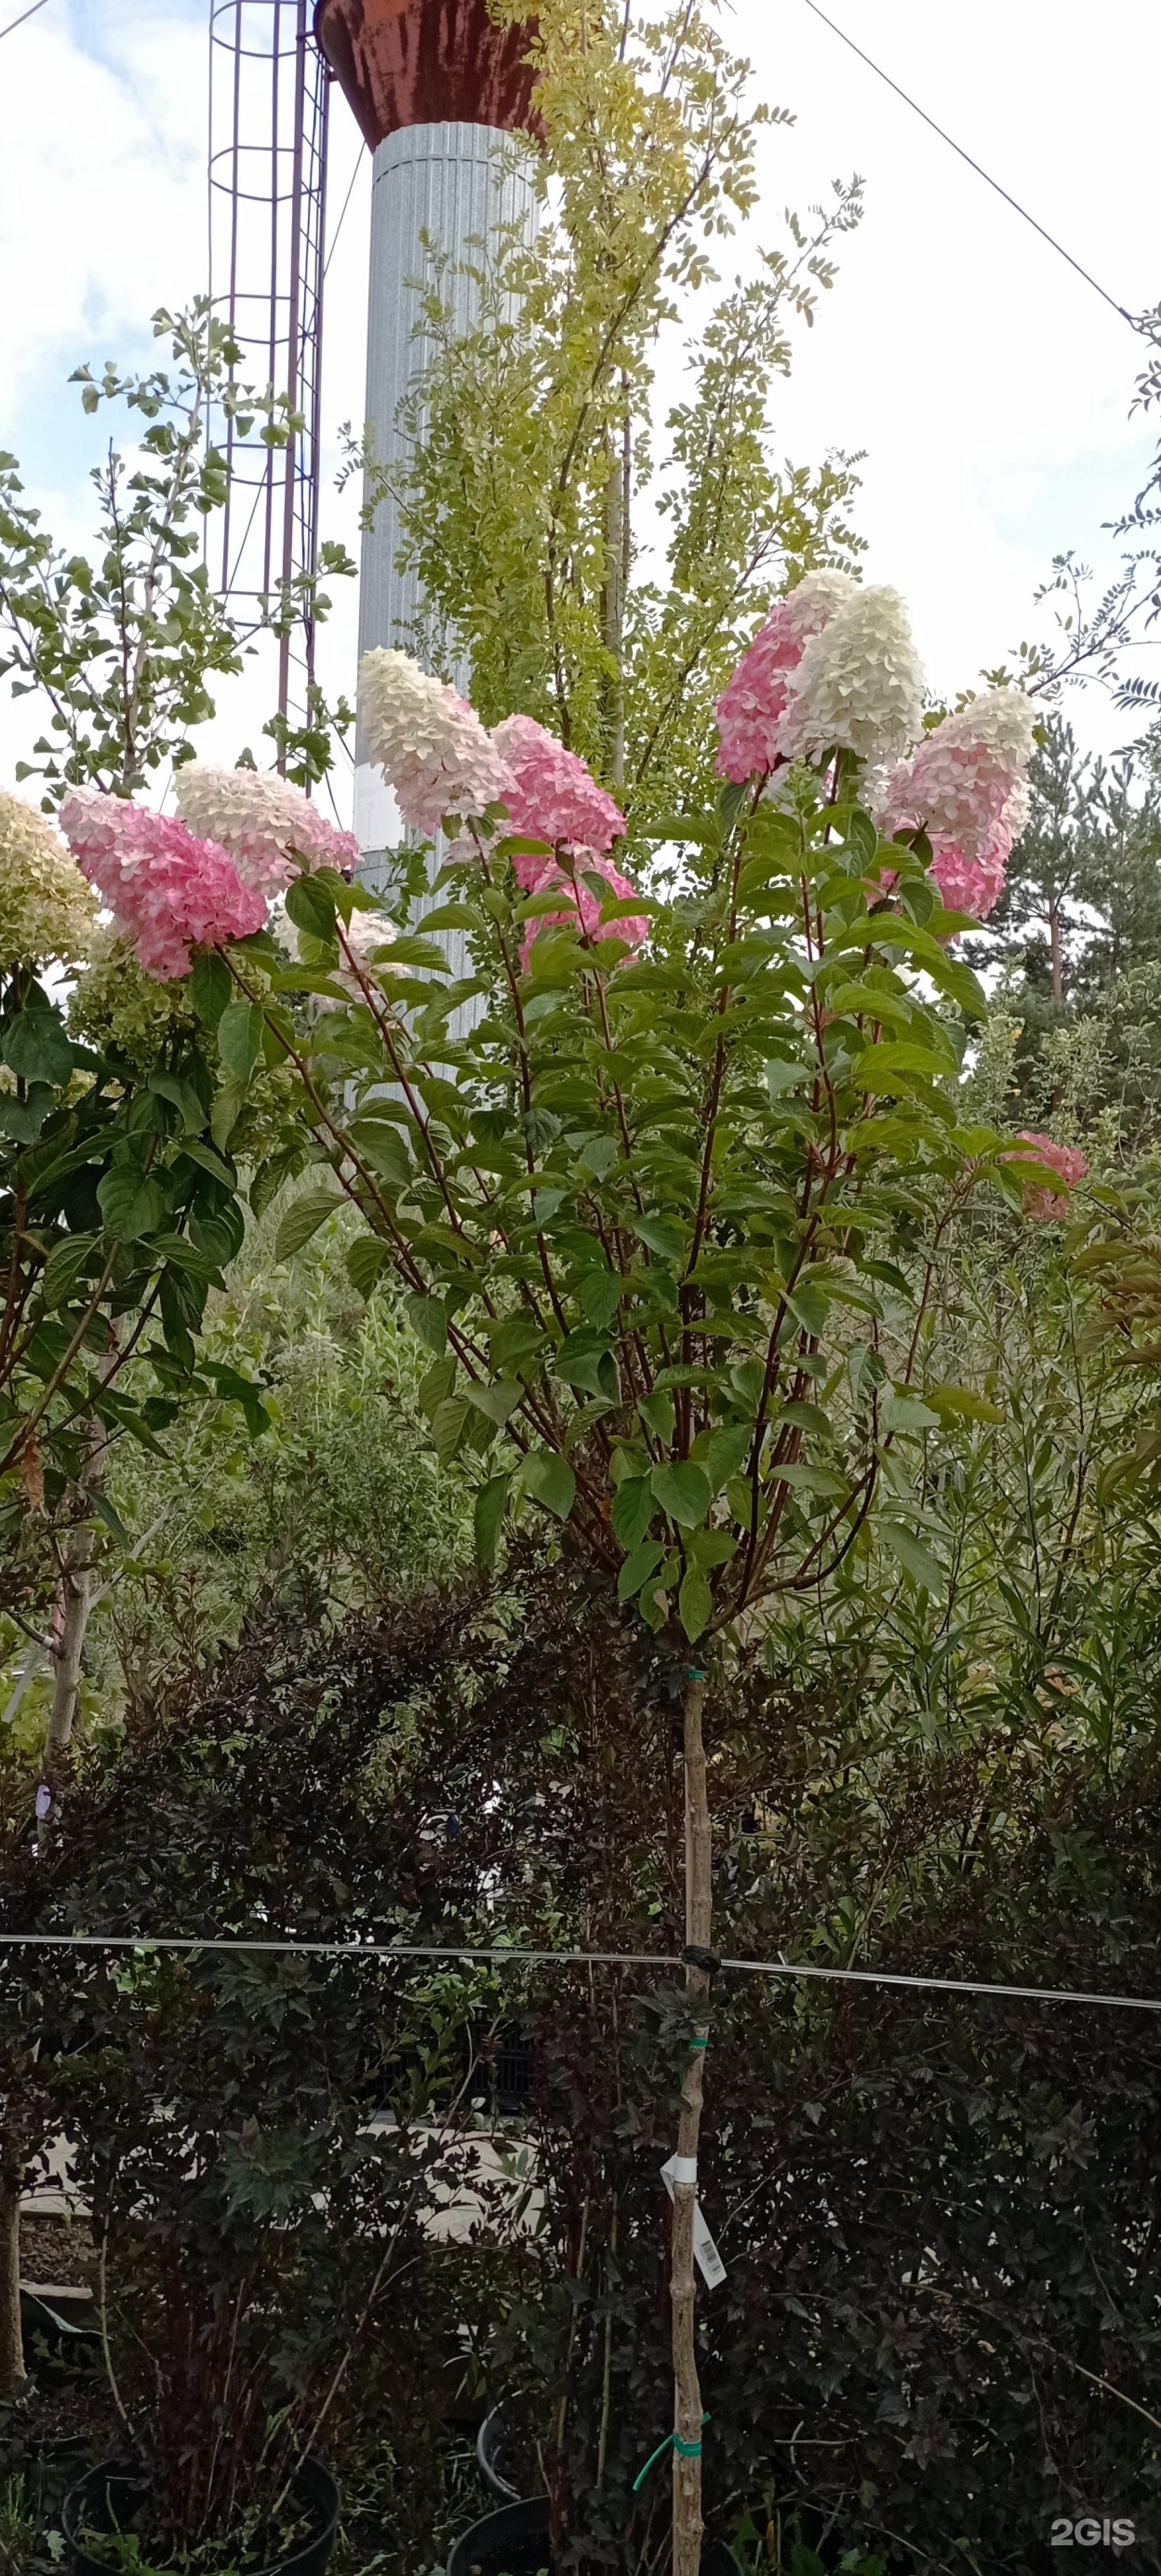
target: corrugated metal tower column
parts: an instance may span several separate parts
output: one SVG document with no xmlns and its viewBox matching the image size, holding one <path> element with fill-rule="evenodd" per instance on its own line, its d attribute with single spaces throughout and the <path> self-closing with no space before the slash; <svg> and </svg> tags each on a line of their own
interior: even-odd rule
<svg viewBox="0 0 1161 2576">
<path fill-rule="evenodd" d="M 534 73 L 529 58 L 534 19 L 500 27 L 486 0 L 317 0 L 315 36 L 374 154 L 366 414 L 377 459 L 388 463 L 400 456 L 399 405 L 411 389 L 421 392 L 425 349 L 416 334 L 424 282 L 432 272 L 424 235 L 448 262 L 440 287 L 466 325 L 473 314 L 474 283 L 454 273 L 465 258 L 478 260 L 512 223 L 536 225 Z M 399 531 L 397 509 L 389 497 L 378 506 L 374 527 L 362 540 L 359 652 L 394 644 L 413 649 L 419 600 L 413 576 L 398 573 Z M 355 821 L 368 883 L 383 883 L 386 850 L 402 838 L 395 802 L 356 744 Z M 461 971 L 460 940 L 446 940 L 454 972 Z M 471 674 L 456 675 L 466 695 Z"/>
<path fill-rule="evenodd" d="M 431 259 L 423 235 L 449 260 L 440 290 L 465 329 L 473 318 L 477 292 L 472 279 L 455 273 L 465 260 L 479 262 L 479 243 L 497 240 L 501 228 L 519 224 L 530 232 L 536 223 L 533 146 L 499 129 L 475 123 L 423 123 L 390 134 L 375 152 L 372 202 L 366 415 L 379 463 L 394 464 L 405 450 L 397 424 L 400 402 L 422 377 L 422 345 L 415 340 L 424 284 L 432 279 Z M 415 575 L 397 570 L 400 541 L 399 512 L 390 496 L 382 501 L 362 542 L 359 653 L 387 644 L 415 650 L 414 625 L 422 604 Z M 381 883 L 385 850 L 401 838 L 395 799 L 356 745 L 354 829 L 366 858 L 362 873 L 371 884 Z M 466 668 L 456 672 L 457 685 L 467 693 L 471 675 Z"/>
</svg>

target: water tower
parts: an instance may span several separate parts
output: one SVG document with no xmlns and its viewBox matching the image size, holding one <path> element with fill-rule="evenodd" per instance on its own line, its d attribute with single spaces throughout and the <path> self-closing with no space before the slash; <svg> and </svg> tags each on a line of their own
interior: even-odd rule
<svg viewBox="0 0 1161 2576">
<path fill-rule="evenodd" d="M 463 258 L 480 259 L 467 245 L 497 239 L 503 226 L 535 224 L 534 149 L 512 147 L 530 128 L 529 22 L 501 29 L 484 0 L 318 0 L 314 36 L 373 153 L 366 414 L 377 459 L 388 464 L 399 455 L 398 407 L 422 368 L 422 349 L 415 336 L 423 285 L 432 268 L 424 236 L 450 261 L 442 291 L 464 326 L 472 319 L 472 282 L 454 274 Z M 397 511 L 387 498 L 362 542 L 359 650 L 407 643 L 419 601 L 414 580 L 396 569 L 400 541 Z M 356 744 L 354 823 L 369 883 L 381 882 L 384 851 L 402 836 L 394 799 Z"/>
</svg>

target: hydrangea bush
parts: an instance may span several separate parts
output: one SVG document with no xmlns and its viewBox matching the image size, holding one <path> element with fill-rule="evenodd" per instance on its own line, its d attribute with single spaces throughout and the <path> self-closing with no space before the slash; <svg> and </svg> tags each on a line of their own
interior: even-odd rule
<svg viewBox="0 0 1161 2576">
<path fill-rule="evenodd" d="M 982 994 L 954 946 L 969 917 L 943 902 L 933 838 L 977 867 L 1010 816 L 1030 735 L 1025 714 L 997 692 L 922 740 L 922 678 L 899 596 L 825 577 L 777 610 L 721 701 L 721 763 L 729 775 L 714 811 L 675 818 L 676 890 L 662 903 L 636 892 L 614 863 L 618 808 L 581 762 L 520 716 L 487 733 L 467 704 L 396 651 L 369 654 L 362 670 L 363 731 L 411 829 L 449 839 L 436 910 L 376 942 L 373 903 L 328 865 L 298 874 L 285 894 L 298 960 L 267 930 L 218 937 L 193 970 L 195 1008 L 215 1020 L 231 1085 L 214 1112 L 223 1144 L 254 1067 L 281 1058 L 291 1085 L 286 1140 L 253 1179 L 256 1207 L 297 1177 L 277 1243 L 289 1255 L 344 1201 L 361 1221 L 348 1258 L 359 1291 L 390 1278 L 431 1358 L 421 1393 L 437 1454 L 477 1461 L 477 1547 L 490 1559 L 511 1516 L 555 1519 L 669 1646 L 682 1675 L 688 1837 L 688 2070 L 683 2086 L 674 2217 L 675 2569 L 694 2576 L 700 2525 L 701 2405 L 694 2358 L 692 2232 L 712 1941 L 711 1828 L 703 1722 L 710 1673 L 747 1621 L 820 1584 L 876 1534 L 916 1587 L 938 1588 L 921 1448 L 941 1419 L 924 1379 L 932 1257 L 975 1191 L 991 1187 L 1018 1209 L 1023 1187 L 1059 1179 L 991 1129 L 960 1124 L 956 1084 L 966 1016 L 982 1014 Z M 454 980 L 437 934 L 464 933 L 472 971 Z M 173 939 L 190 939 L 186 888 L 175 899 Z"/>
<path fill-rule="evenodd" d="M 226 902 L 214 908 L 212 875 L 186 853 L 186 828 L 94 791 L 72 791 L 73 829 L 92 878 L 112 890 L 136 948 L 112 946 L 85 875 L 47 820 L 15 796 L 0 795 L 0 1467 L 0 1530 L 11 1532 L 28 1509 L 50 1512 L 68 1487 L 83 1497 L 93 1480 L 93 1425 L 155 1441 L 196 1369 L 195 1340 L 208 1291 L 243 1239 L 235 1166 L 209 1136 L 218 1062 L 178 977 L 189 964 L 191 939 L 226 936 L 238 921 L 254 926 L 253 897 L 239 916 L 231 863 L 217 852 L 213 864 L 233 877 Z M 84 997 L 70 1026 L 60 969 L 77 969 Z M 131 1398 L 119 1382 L 127 1362 L 147 1359 Z M 257 1392 L 246 1386 L 243 1399 L 259 1412 Z"/>
</svg>

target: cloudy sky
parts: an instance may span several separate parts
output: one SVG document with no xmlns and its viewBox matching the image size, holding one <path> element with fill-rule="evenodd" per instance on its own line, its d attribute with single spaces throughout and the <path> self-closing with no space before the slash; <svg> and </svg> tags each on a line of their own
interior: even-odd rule
<svg viewBox="0 0 1161 2576">
<path fill-rule="evenodd" d="M 859 520 L 870 544 L 867 573 L 906 592 L 933 685 L 953 692 L 1038 627 L 1031 598 L 1054 553 L 1070 546 L 1103 571 L 1114 557 L 1101 525 L 1130 504 L 1153 448 L 1147 425 L 1128 416 L 1140 346 L 1120 319 L 872 75 L 801 0 L 735 0 L 726 28 L 754 61 L 759 91 L 798 119 L 764 139 L 755 241 L 726 246 L 725 275 L 779 236 L 785 206 L 808 207 L 836 176 L 863 175 L 868 209 L 813 333 L 799 332 L 794 375 L 776 401 L 785 454 L 812 461 L 832 447 L 866 450 Z M 0 44 L 5 139 L 0 164 L 0 445 L 16 452 L 46 521 L 70 547 L 85 541 L 95 432 L 65 380 L 78 363 L 145 362 L 153 307 L 180 303 L 205 284 L 207 40 L 205 0 L 52 0 Z M 1161 81 L 1161 16 L 1152 0 L 975 0 L 970 12 L 922 0 L 827 0 L 828 11 L 1133 311 L 1161 300 L 1154 118 Z M 331 212 L 356 182 L 329 272 L 324 410 L 329 446 L 324 528 L 354 544 L 355 497 L 332 492 L 339 422 L 362 417 L 369 171 L 346 108 L 334 97 Z M 256 728 L 266 675 L 221 706 L 214 747 L 230 759 Z M 354 602 L 347 600 L 328 633 L 325 679 L 350 687 L 354 660 Z M 1090 690 L 1069 709 L 1082 735 L 1105 746 L 1123 739 L 1126 725 Z M 0 777 L 7 777 L 28 733 L 28 711 L 0 704 Z M 1136 666 L 1152 672 L 1157 648 L 1146 647 Z"/>
</svg>

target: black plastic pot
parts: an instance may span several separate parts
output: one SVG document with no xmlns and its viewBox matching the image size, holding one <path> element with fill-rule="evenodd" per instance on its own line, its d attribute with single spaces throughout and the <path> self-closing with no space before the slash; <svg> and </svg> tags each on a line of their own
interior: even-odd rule
<svg viewBox="0 0 1161 2576">
<path fill-rule="evenodd" d="M 71 2566 L 78 2576 L 109 2576 L 109 2561 L 90 2555 L 77 2535 L 84 2529 L 110 2533 L 128 2528 L 149 2497 L 150 2483 L 148 2473 L 134 2464 L 115 2460 L 87 2472 L 67 2493 L 62 2508 L 62 2527 Z M 319 2525 L 313 2538 L 263 2571 L 257 2576 L 324 2576 L 333 2546 L 340 2510 L 339 2491 L 331 2475 L 320 2462 L 310 2457 L 297 2471 L 293 2491 L 303 2507 L 314 2507 Z"/>
<path fill-rule="evenodd" d="M 483 2517 L 454 2545 L 449 2558 L 447 2576 L 539 2576 L 548 2567 L 549 2500 L 543 2497 L 509 2503 Z M 707 2539 L 703 2544 L 700 2576 L 739 2576 L 738 2564 L 727 2546 L 719 2540 Z"/>
<path fill-rule="evenodd" d="M 500 2503 L 519 2502 L 519 2487 L 506 2473 L 504 2459 L 506 2430 L 502 2410 L 496 2407 L 486 2416 L 479 2429 L 476 2445 L 477 2459 L 484 2483 Z"/>
</svg>

